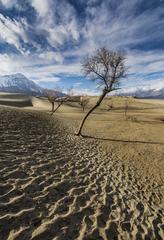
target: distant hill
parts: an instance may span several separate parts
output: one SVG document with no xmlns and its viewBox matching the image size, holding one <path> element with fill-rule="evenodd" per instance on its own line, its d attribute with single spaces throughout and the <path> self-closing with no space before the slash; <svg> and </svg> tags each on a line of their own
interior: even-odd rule
<svg viewBox="0 0 164 240">
<path fill-rule="evenodd" d="M 22 74 L 18 73 L 17 74 L 9 75 L 0 76 L 0 91 L 3 92 L 18 93 L 22 93 L 26 95 L 41 95 L 42 93 L 42 88 L 31 80 L 30 80 Z"/>
</svg>

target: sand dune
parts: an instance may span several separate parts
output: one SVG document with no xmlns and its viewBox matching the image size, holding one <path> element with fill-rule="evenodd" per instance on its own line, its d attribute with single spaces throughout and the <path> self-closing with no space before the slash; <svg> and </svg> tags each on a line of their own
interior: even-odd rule
<svg viewBox="0 0 164 240">
<path fill-rule="evenodd" d="M 164 239 L 164 212 L 161 193 L 156 182 L 150 182 L 146 176 L 142 180 L 129 166 L 125 166 L 120 160 L 113 155 L 105 153 L 97 141 L 78 138 L 70 134 L 60 122 L 43 113 L 37 113 L 28 111 L 5 109 L 1 108 L 0 139 L 0 225 L 0 240 L 23 240 L 30 239 L 37 240 L 41 239 L 48 240 L 54 239 L 55 240 L 63 239 L 68 240 L 86 240 L 93 239 L 97 240 L 120 239 Z"/>
<path fill-rule="evenodd" d="M 160 105 L 164 105 L 164 99 L 139 99 L 138 101 L 140 102 L 152 104 L 157 105 L 155 104 Z"/>
<path fill-rule="evenodd" d="M 10 93 L 0 92 L 0 105 L 10 106 L 15 107 L 29 107 L 33 106 L 32 103 L 31 97 L 26 96 L 22 94 L 16 93 Z"/>
</svg>

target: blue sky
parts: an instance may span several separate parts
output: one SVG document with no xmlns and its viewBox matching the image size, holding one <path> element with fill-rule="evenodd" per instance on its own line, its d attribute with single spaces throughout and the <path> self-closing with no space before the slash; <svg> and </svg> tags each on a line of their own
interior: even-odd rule
<svg viewBox="0 0 164 240">
<path fill-rule="evenodd" d="M 55 88 L 56 86 L 64 90 L 73 86 L 75 93 L 85 93 L 94 94 L 98 91 L 95 84 L 84 78 L 81 69 L 81 63 L 84 57 L 93 53 L 97 48 L 105 46 L 111 50 L 118 50 L 125 51 L 127 56 L 128 76 L 122 82 L 122 87 L 126 88 L 135 86 L 151 88 L 152 87 L 159 88 L 164 86 L 164 0 L 62 0 L 0 0 L 0 75 L 17 73 L 19 72 L 34 80 L 44 87 Z"/>
</svg>

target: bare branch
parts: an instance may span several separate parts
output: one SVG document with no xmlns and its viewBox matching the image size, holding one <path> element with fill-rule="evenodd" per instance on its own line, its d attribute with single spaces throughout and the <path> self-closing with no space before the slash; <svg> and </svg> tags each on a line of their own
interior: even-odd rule
<svg viewBox="0 0 164 240">
<path fill-rule="evenodd" d="M 99 48 L 94 55 L 89 58 L 85 59 L 85 60 L 82 66 L 83 72 L 84 72 L 86 76 L 90 77 L 92 80 L 97 81 L 106 88 L 107 92 L 113 91 L 111 90 L 116 88 L 114 87 L 119 84 L 119 80 L 125 76 L 126 70 L 124 63 L 125 57 L 122 53 L 109 51 L 105 48 Z"/>
</svg>

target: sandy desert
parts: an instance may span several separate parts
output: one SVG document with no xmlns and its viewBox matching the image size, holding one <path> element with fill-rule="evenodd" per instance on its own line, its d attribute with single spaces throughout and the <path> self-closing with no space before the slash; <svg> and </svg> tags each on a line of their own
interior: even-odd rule
<svg viewBox="0 0 164 240">
<path fill-rule="evenodd" d="M 164 127 L 163 123 L 164 115 L 164 100 L 136 100 L 128 111 L 129 120 L 125 120 L 122 102 L 119 98 L 114 100 L 115 109 L 107 112 L 105 102 L 89 119 L 84 128 L 84 137 L 75 137 L 74 132 L 83 114 L 79 106 L 72 104 L 63 105 L 53 116 L 49 115 L 51 107 L 47 100 L 33 97 L 31 101 L 33 106 L 19 108 L 0 105 L 1 120 L 0 125 L 0 224 L 0 240 L 42 240 L 85 240 L 115 240 L 120 239 L 124 240 L 135 239 L 160 240 L 164 239 L 164 178 L 163 174 L 164 166 Z M 97 98 L 90 98 L 90 105 Z"/>
</svg>

